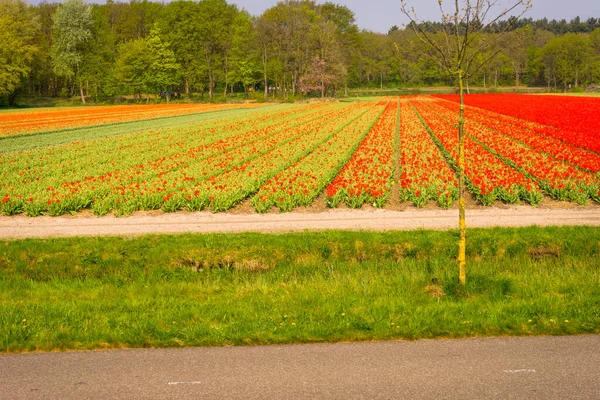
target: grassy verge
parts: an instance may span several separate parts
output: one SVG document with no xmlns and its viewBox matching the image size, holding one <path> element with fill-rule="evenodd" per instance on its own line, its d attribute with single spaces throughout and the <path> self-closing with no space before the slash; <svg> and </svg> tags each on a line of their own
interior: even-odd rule
<svg viewBox="0 0 600 400">
<path fill-rule="evenodd" d="M 354 232 L 331 232 L 273 235 L 257 234 L 154 236 L 135 238 L 87 238 L 9 241 L 0 242 L 0 352 L 15 352 L 40 350 L 284 343 L 481 336 L 600 333 L 600 237 L 597 227 L 470 230 L 467 287 L 457 287 L 455 232 L 424 231 L 380 233 Z"/>
</svg>

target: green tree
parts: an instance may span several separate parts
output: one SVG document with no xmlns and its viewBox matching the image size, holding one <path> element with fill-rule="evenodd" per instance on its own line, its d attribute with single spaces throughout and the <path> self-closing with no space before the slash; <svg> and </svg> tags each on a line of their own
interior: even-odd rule
<svg viewBox="0 0 600 400">
<path fill-rule="evenodd" d="M 134 94 L 134 99 L 141 100 L 142 94 L 147 92 L 147 85 L 146 76 L 151 64 L 151 56 L 147 42 L 143 39 L 136 39 L 123 44 L 119 48 L 119 56 L 116 67 L 118 76 L 120 81 L 125 84 L 127 91 Z M 146 100 L 149 101 L 149 96 Z"/>
<path fill-rule="evenodd" d="M 39 28 L 38 20 L 32 11 L 22 0 L 0 0 L 0 96 L 9 96 L 10 102 L 15 99 L 11 96 L 24 79 L 28 76 L 31 70 L 32 61 L 39 49 L 33 41 L 35 35 Z"/>
<path fill-rule="evenodd" d="M 168 42 L 178 44 L 173 49 L 177 61 L 181 66 L 181 73 L 184 83 L 184 88 L 186 97 L 190 97 L 190 91 L 200 85 L 204 78 L 205 70 L 202 66 L 203 56 L 203 49 L 201 43 L 202 20 L 195 17 L 200 10 L 200 6 L 197 2 L 189 1 L 175 1 L 168 4 L 165 9 L 160 24 L 163 35 Z"/>
<path fill-rule="evenodd" d="M 202 52 L 202 65 L 206 73 L 208 81 L 209 98 L 212 100 L 219 74 L 223 69 L 224 65 L 228 63 L 226 59 L 229 55 L 232 26 L 235 21 L 236 11 L 236 7 L 227 4 L 225 0 L 202 0 L 199 4 L 199 8 L 197 17 L 200 24 L 199 33 L 199 39 Z"/>
<path fill-rule="evenodd" d="M 592 66 L 594 57 L 594 51 L 589 37 L 579 34 L 568 33 L 564 35 L 551 40 L 547 43 L 542 52 L 542 58 L 544 66 L 547 72 L 547 77 L 557 83 L 561 83 L 563 87 L 563 91 L 567 91 L 569 85 L 573 84 L 578 87 L 583 77 L 592 73 L 590 67 Z"/>
<path fill-rule="evenodd" d="M 147 40 L 146 38 L 149 60 L 148 69 L 146 73 L 145 82 L 147 88 L 156 93 L 165 91 L 167 103 L 169 103 L 169 97 L 168 90 L 180 83 L 180 76 L 181 66 L 177 63 L 174 52 L 171 49 L 169 43 L 162 40 L 160 34 L 160 29 L 156 27 L 151 30 Z"/>
<path fill-rule="evenodd" d="M 53 67 L 55 73 L 68 79 L 78 81 L 82 103 L 86 104 L 83 88 L 82 78 L 80 75 L 80 68 L 84 55 L 84 46 L 86 42 L 92 39 L 92 29 L 93 23 L 92 12 L 92 8 L 82 0 L 67 0 L 57 8 L 54 17 L 54 25 L 52 55 Z"/>
<path fill-rule="evenodd" d="M 244 90 L 247 96 L 249 88 L 260 81 L 260 75 L 261 71 L 260 64 L 260 50 L 257 45 L 257 33 L 254 28 L 252 19 L 248 13 L 244 11 L 240 11 L 236 15 L 232 31 L 231 44 L 229 51 L 229 60 L 228 60 L 230 75 L 226 77 L 225 88 L 227 88 L 228 77 L 231 81 L 232 85 L 236 83 L 240 83 L 244 86 Z"/>
<path fill-rule="evenodd" d="M 593 32 L 590 33 L 590 40 L 593 47 L 597 55 L 600 55 L 600 28 L 596 28 Z"/>
</svg>

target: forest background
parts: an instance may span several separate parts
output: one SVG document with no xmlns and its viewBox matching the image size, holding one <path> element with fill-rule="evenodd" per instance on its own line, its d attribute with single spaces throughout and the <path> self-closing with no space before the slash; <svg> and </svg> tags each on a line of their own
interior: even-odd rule
<svg viewBox="0 0 600 400">
<path fill-rule="evenodd" d="M 416 37 L 411 26 L 391 26 L 386 34 L 358 29 L 353 11 L 347 7 L 329 2 L 318 4 L 312 0 L 286 0 L 268 9 L 259 16 L 252 16 L 225 0 L 175 1 L 168 3 L 134 0 L 127 3 L 109 0 L 104 4 L 88 4 L 83 0 L 67 0 L 62 3 L 27 4 L 21 0 L 0 0 L 0 105 L 43 104 L 42 99 L 76 99 L 80 102 L 131 102 L 168 101 L 173 97 L 196 101 L 252 100 L 265 101 L 272 98 L 291 102 L 305 96 L 335 97 L 348 96 L 355 89 L 415 91 L 425 87 L 454 87 L 453 77 L 445 75 L 427 55 L 432 49 Z M 527 87 L 536 87 L 555 92 L 594 90 L 600 82 L 600 18 L 561 20 L 511 18 L 493 25 L 477 38 L 485 49 L 481 57 L 500 51 L 499 55 L 473 76 L 467 86 L 494 92 L 508 86 L 517 91 Z M 422 29 L 435 34 L 441 27 L 439 22 L 422 22 Z"/>
</svg>

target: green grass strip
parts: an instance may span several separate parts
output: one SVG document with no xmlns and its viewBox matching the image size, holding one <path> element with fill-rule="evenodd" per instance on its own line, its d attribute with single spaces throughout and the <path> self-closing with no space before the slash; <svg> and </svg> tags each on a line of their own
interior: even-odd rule
<svg viewBox="0 0 600 400">
<path fill-rule="evenodd" d="M 233 234 L 150 236 L 135 238 L 85 238 L 3 241 L 0 253 L 0 352 L 135 347 L 169 347 L 435 338 L 510 335 L 552 335 L 600 333 L 600 237 L 598 228 L 584 227 L 536 228 L 471 230 L 469 236 L 467 286 L 458 286 L 455 264 L 457 232 L 451 231 L 423 231 L 378 233 L 338 231 L 274 235 L 260 234 Z"/>
</svg>

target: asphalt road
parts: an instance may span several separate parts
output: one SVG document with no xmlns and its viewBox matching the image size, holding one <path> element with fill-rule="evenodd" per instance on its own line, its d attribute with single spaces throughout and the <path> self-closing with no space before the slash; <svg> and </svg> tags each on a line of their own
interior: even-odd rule
<svg viewBox="0 0 600 400">
<path fill-rule="evenodd" d="M 600 399 L 600 335 L 568 337 L 508 338 L 396 342 L 245 347 L 145 350 L 129 350 L 9 355 L 0 355 L 0 399 L 331 399 Z"/>
</svg>

